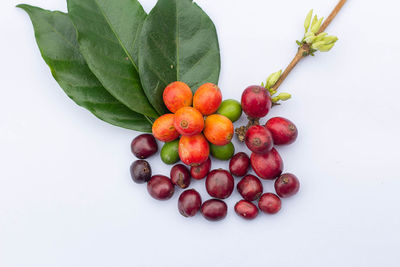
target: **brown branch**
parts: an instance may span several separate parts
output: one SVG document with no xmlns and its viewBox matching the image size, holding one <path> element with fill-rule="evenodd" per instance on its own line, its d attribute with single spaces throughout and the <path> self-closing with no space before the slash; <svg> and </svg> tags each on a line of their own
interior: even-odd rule
<svg viewBox="0 0 400 267">
<path fill-rule="evenodd" d="M 298 51 L 293 59 L 282 74 L 281 76 L 276 83 L 272 88 L 273 91 L 277 91 L 277 90 L 290 73 L 293 69 L 298 63 L 301 59 L 309 55 L 310 51 L 310 47 L 308 44 L 304 44 L 303 46 L 298 49 Z M 324 31 L 330 24 L 339 12 L 343 6 L 347 1 L 348 0 L 340 0 L 339 2 L 331 13 L 321 26 L 321 27 L 318 33 L 320 33 Z"/>
<path fill-rule="evenodd" d="M 276 91 L 283 82 L 294 68 L 302 58 L 308 55 L 310 50 L 310 46 L 308 44 L 304 44 L 303 46 L 298 49 L 298 51 L 293 59 L 283 72 L 281 76 L 272 88 L 273 91 Z"/>
<path fill-rule="evenodd" d="M 283 82 L 294 68 L 300 61 L 303 58 L 309 55 L 311 48 L 309 44 L 303 44 L 298 50 L 294 58 L 293 59 L 284 71 L 281 76 L 275 84 L 271 89 L 275 92 Z M 331 13 L 322 25 L 318 33 L 322 32 L 326 29 L 336 16 L 346 2 L 348 0 L 340 0 L 339 2 Z M 259 120 L 255 119 L 247 118 L 250 120 L 246 126 L 242 126 L 236 129 L 235 131 L 239 140 L 239 141 L 243 142 L 245 138 L 245 134 L 250 126 L 259 124 Z"/>
<path fill-rule="evenodd" d="M 339 12 L 343 6 L 347 1 L 348 0 L 340 0 L 339 2 L 331 13 L 326 19 L 320 28 L 320 29 L 317 34 L 318 34 L 325 31 L 325 29 L 329 26 L 332 21 L 336 16 Z"/>
</svg>

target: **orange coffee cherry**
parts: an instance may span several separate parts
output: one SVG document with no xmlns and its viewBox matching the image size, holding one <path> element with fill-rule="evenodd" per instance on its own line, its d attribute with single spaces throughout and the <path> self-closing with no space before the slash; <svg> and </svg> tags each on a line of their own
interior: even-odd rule
<svg viewBox="0 0 400 267">
<path fill-rule="evenodd" d="M 169 110 L 173 113 L 174 113 L 178 110 L 183 107 L 191 106 L 192 104 L 193 94 L 191 90 L 188 85 L 182 82 L 178 81 L 177 81 L 168 85 L 164 90 L 163 95 L 163 99 L 164 103 L 168 109 Z"/>
<path fill-rule="evenodd" d="M 154 122 L 154 123 L 152 127 L 152 132 L 154 137 L 159 140 L 163 142 L 169 142 L 174 140 L 178 138 L 180 134 L 177 132 L 174 126 L 174 114 L 166 114 L 161 116 Z"/>
<path fill-rule="evenodd" d="M 193 100 L 193 106 L 198 110 L 204 115 L 210 115 L 216 112 L 218 109 L 221 103 L 222 99 L 222 95 L 220 90 L 218 86 L 214 84 L 210 83 L 206 83 L 199 87 L 197 91 L 195 93 Z"/>
<path fill-rule="evenodd" d="M 205 122 L 204 134 L 208 141 L 215 145 L 220 146 L 228 144 L 231 140 L 233 136 L 234 132 L 234 127 L 232 122 L 226 117 L 218 114 L 213 114 L 215 115 L 208 116 Z"/>
<path fill-rule="evenodd" d="M 201 133 L 204 127 L 204 119 L 202 114 L 197 110 L 191 107 L 184 107 L 180 109 L 175 113 L 174 125 L 176 129 L 181 135 L 192 136 Z"/>
<path fill-rule="evenodd" d="M 210 151 L 208 142 L 202 134 L 191 136 L 182 136 L 179 142 L 179 154 L 181 161 L 188 165 L 193 166 L 197 166 L 204 162 L 208 159 Z"/>
</svg>

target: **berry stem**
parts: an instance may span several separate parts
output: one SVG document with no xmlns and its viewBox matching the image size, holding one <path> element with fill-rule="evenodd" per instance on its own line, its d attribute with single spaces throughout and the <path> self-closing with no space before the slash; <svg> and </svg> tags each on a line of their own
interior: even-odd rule
<svg viewBox="0 0 400 267">
<path fill-rule="evenodd" d="M 311 49 L 309 44 L 303 44 L 298 50 L 294 58 L 293 59 L 282 74 L 281 76 L 272 88 L 273 91 L 277 91 L 277 90 L 290 73 L 299 62 L 301 59 L 310 55 L 310 51 Z M 343 6 L 347 1 L 348 0 L 340 0 L 336 6 L 328 17 L 322 25 L 319 31 L 318 30 L 318 34 L 324 31 L 330 24 L 339 12 Z"/>
</svg>

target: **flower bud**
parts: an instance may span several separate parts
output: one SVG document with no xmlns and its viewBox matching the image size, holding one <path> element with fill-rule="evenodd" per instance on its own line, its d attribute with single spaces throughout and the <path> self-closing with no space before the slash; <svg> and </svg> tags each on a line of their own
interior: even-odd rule
<svg viewBox="0 0 400 267">
<path fill-rule="evenodd" d="M 324 41 L 320 41 L 318 42 L 314 42 L 311 46 L 312 49 L 319 50 L 319 47 L 325 45 Z"/>
<path fill-rule="evenodd" d="M 276 81 L 277 82 L 281 75 L 282 71 L 282 70 L 279 71 L 274 73 L 269 76 L 267 80 L 267 84 L 266 85 L 268 89 L 275 85 Z"/>
<path fill-rule="evenodd" d="M 331 50 L 334 45 L 334 43 L 330 43 L 332 44 L 323 45 L 319 46 L 318 49 L 320 52 L 327 52 Z"/>
<path fill-rule="evenodd" d="M 321 26 L 322 22 L 324 18 L 323 17 L 321 18 L 316 22 L 314 26 L 312 26 L 311 31 L 311 32 L 316 33 L 318 32 Z"/>
<path fill-rule="evenodd" d="M 276 103 L 280 100 L 278 96 L 274 97 L 272 97 L 271 100 L 273 103 Z"/>
<path fill-rule="evenodd" d="M 276 94 L 278 92 L 275 90 L 269 90 L 270 96 L 272 96 Z"/>
<path fill-rule="evenodd" d="M 324 37 L 322 41 L 325 43 L 323 44 L 327 44 L 325 45 L 334 43 L 339 39 L 335 36 L 327 36 L 325 37 Z"/>
<path fill-rule="evenodd" d="M 315 41 L 316 37 L 313 33 L 312 35 L 310 35 L 307 37 L 305 37 L 304 41 L 309 44 L 311 44 Z"/>
<path fill-rule="evenodd" d="M 290 99 L 291 98 L 291 94 L 287 93 L 280 93 L 278 96 L 278 97 L 281 101 L 285 101 Z"/>
<path fill-rule="evenodd" d="M 318 34 L 315 39 L 314 42 L 318 42 L 323 40 L 325 36 L 329 35 L 325 32 L 321 32 L 323 33 Z"/>
<path fill-rule="evenodd" d="M 318 18 L 316 14 L 313 19 L 311 24 L 311 28 L 315 26 L 314 25 L 318 22 Z"/>
<path fill-rule="evenodd" d="M 310 26 L 311 21 L 313 12 L 313 9 L 311 9 L 306 17 L 304 24 L 305 32 L 307 32 Z"/>
</svg>

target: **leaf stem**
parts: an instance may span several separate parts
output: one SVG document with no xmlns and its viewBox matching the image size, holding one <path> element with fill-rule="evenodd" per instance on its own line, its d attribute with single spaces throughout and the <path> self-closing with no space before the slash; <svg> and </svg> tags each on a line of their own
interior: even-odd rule
<svg viewBox="0 0 400 267">
<path fill-rule="evenodd" d="M 154 122 L 153 121 L 151 118 L 145 115 L 144 116 L 148 122 L 149 122 L 152 126 Z"/>
<path fill-rule="evenodd" d="M 272 88 L 273 91 L 277 91 L 277 90 L 290 73 L 299 62 L 301 59 L 309 55 L 310 53 L 310 45 L 306 44 L 303 44 L 298 50 L 298 51 L 293 59 L 282 74 L 281 76 L 276 83 Z M 343 6 L 347 1 L 348 0 L 340 0 L 336 6 L 328 17 L 322 25 L 319 31 L 317 32 L 319 33 L 323 32 L 330 24 L 339 12 Z"/>
</svg>

